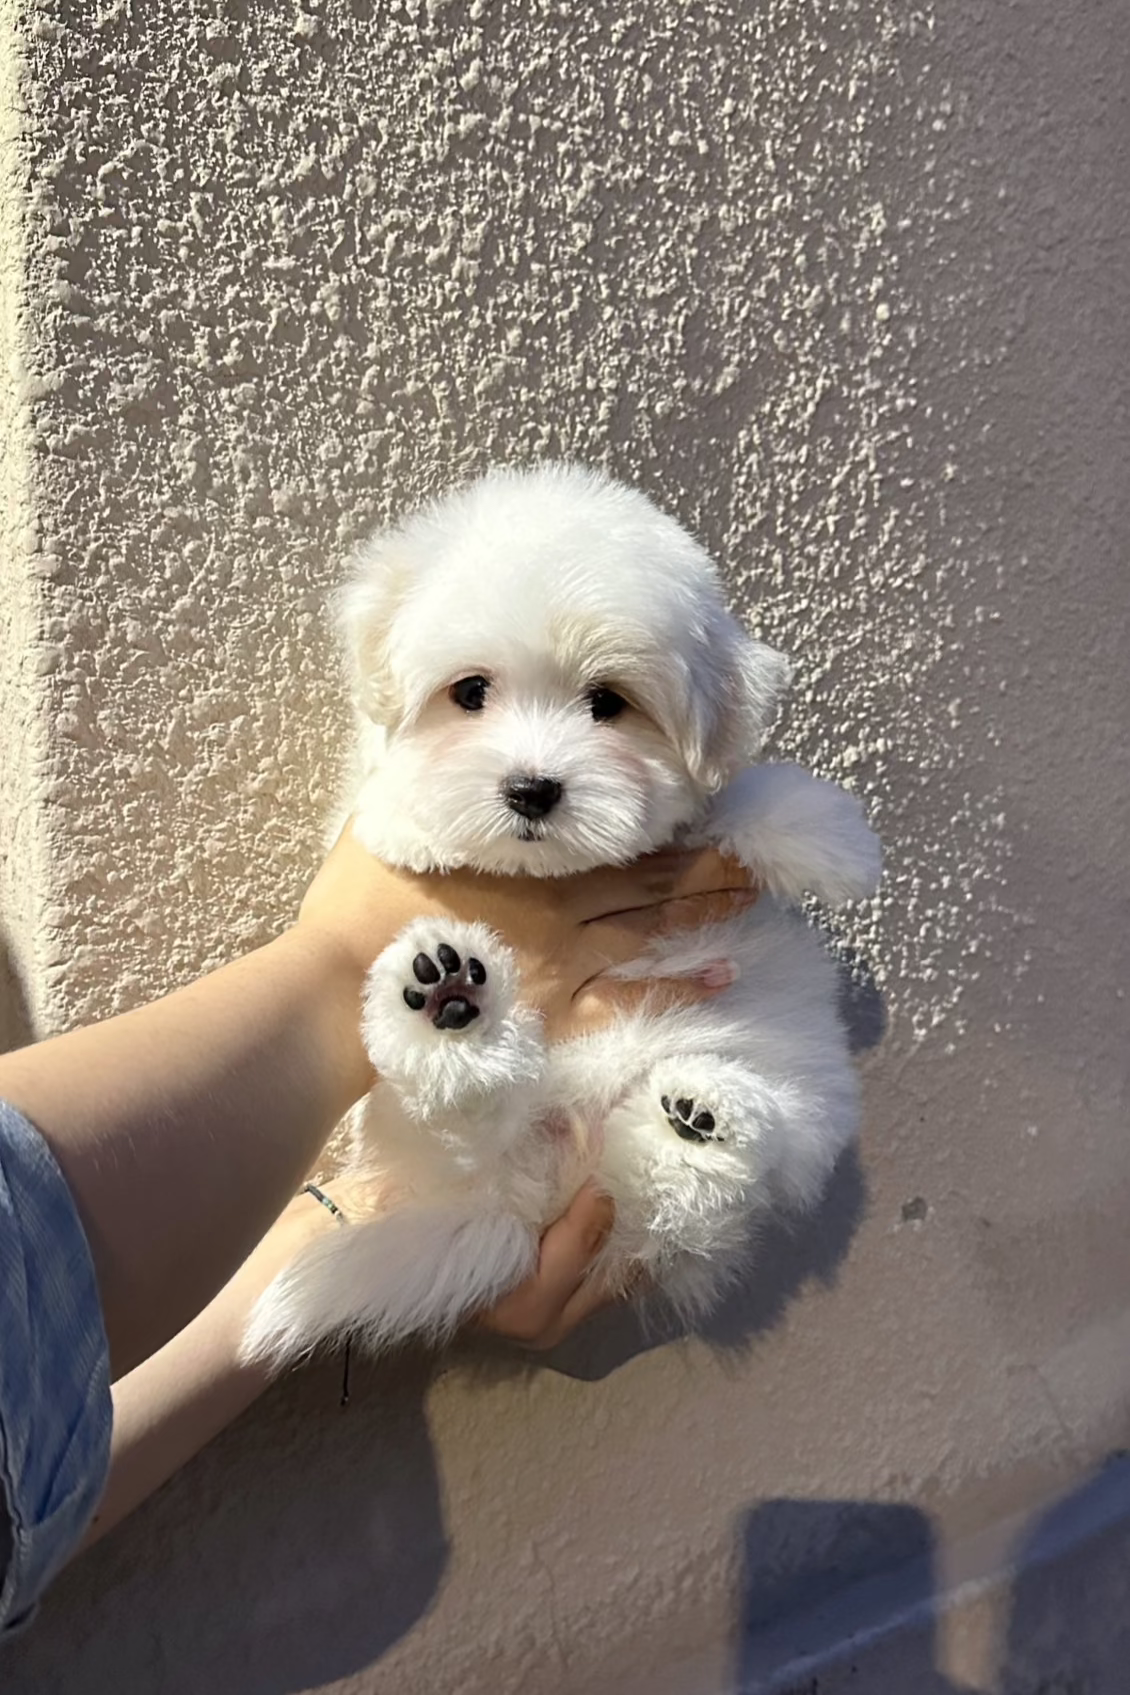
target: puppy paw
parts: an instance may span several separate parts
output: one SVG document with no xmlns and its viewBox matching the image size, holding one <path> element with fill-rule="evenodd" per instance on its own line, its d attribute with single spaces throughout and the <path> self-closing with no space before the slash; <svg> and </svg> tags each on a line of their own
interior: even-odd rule
<svg viewBox="0 0 1130 1695">
<path fill-rule="evenodd" d="M 517 973 L 509 950 L 483 925 L 420 919 L 409 925 L 376 961 L 369 974 L 364 995 L 362 1033 L 369 1056 L 379 1075 L 396 1086 L 409 1110 L 425 1119 L 438 1110 L 484 1102 L 487 1095 L 535 1080 L 544 1065 L 544 1045 L 537 1016 L 517 1003 Z"/>
<path fill-rule="evenodd" d="M 811 844 L 808 871 L 812 892 L 832 905 L 869 898 L 875 894 L 881 877 L 882 857 L 879 840 L 868 824 L 863 805 L 859 798 L 836 783 L 821 781 L 813 799 Z"/>
<path fill-rule="evenodd" d="M 649 1115 L 660 1138 L 673 1154 L 678 1146 L 672 1138 L 685 1145 L 686 1153 L 697 1152 L 705 1159 L 717 1153 L 734 1150 L 738 1132 L 744 1127 L 747 1117 L 744 1089 L 745 1075 L 720 1057 L 686 1054 L 659 1064 L 648 1079 Z"/>
<path fill-rule="evenodd" d="M 659 1064 L 648 1078 L 649 1117 L 656 1133 L 672 1154 L 683 1143 L 682 1152 L 695 1162 L 737 1159 L 759 1167 L 776 1130 L 779 1103 L 775 1091 L 742 1064 L 718 1056 L 684 1055 Z"/>
<path fill-rule="evenodd" d="M 772 892 L 794 902 L 809 893 L 833 906 L 874 895 L 881 871 L 881 849 L 877 838 L 869 827 L 860 800 L 836 783 L 819 779 L 796 765 L 781 763 L 756 767 L 739 775 L 715 800 L 705 834 L 760 875 Z"/>
<path fill-rule="evenodd" d="M 489 1035 L 513 994 L 513 975 L 507 951 L 483 926 L 423 918 L 409 925 L 379 957 L 371 969 L 366 992 L 366 1040 L 370 1032 L 378 1046 L 386 1046 L 382 1032 L 390 1019 L 401 1040 L 449 1043 L 462 1035 L 477 1040 Z"/>
<path fill-rule="evenodd" d="M 638 1088 L 614 1109 L 607 1120 L 598 1176 L 617 1204 L 617 1230 L 622 1247 L 645 1261 L 655 1285 L 666 1290 L 672 1270 L 687 1258 L 702 1270 L 697 1285 L 703 1293 L 714 1286 L 715 1274 L 746 1241 L 751 1224 L 769 1200 L 779 1107 L 770 1084 L 743 1064 L 718 1053 L 671 1053 L 639 1080 Z"/>
<path fill-rule="evenodd" d="M 664 1093 L 660 1098 L 660 1105 L 670 1127 L 682 1140 L 698 1143 L 726 1140 L 725 1131 L 719 1129 L 716 1116 L 709 1107 L 701 1106 L 691 1097 L 674 1098 Z"/>
<path fill-rule="evenodd" d="M 407 1007 L 429 1021 L 438 1031 L 463 1031 L 478 1018 L 489 993 L 487 968 L 473 953 L 463 957 L 449 941 L 439 940 L 433 944 L 435 952 L 422 949 L 411 960 L 412 981 L 403 987 L 402 996 Z"/>
</svg>

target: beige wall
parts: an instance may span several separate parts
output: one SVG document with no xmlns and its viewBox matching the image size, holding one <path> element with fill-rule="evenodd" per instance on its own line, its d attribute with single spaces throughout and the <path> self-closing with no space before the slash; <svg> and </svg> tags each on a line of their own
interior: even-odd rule
<svg viewBox="0 0 1130 1695">
<path fill-rule="evenodd" d="M 1110 1562 L 1122 1473 L 1083 1490 L 1091 1468 L 1130 1439 L 1130 1153 L 1126 1133 L 1127 547 L 1128 46 L 1122 6 L 772 0 L 600 7 L 304 0 L 302 6 L 43 2 L 2 8 L 27 110 L 1 215 L 23 235 L 4 255 L 9 503 L 4 537 L 3 918 L 39 1025 L 52 1028 L 138 1001 L 264 937 L 292 910 L 332 791 L 343 719 L 320 610 L 351 538 L 434 483 L 498 457 L 550 452 L 604 461 L 665 499 L 723 558 L 737 601 L 801 666 L 781 745 L 866 794 L 890 848 L 885 894 L 843 940 L 858 962 L 860 1040 L 875 1037 L 874 972 L 887 1030 L 867 1054 L 867 1135 L 819 1218 L 792 1240 L 767 1242 L 758 1282 L 706 1339 L 649 1349 L 614 1324 L 536 1370 L 374 1371 L 340 1416 L 332 1370 L 286 1385 L 70 1576 L 5 1668 L 10 1692 L 340 1690 L 406 1695 L 658 1695 L 766 1686 L 773 1669 L 900 1616 L 919 1624 L 877 1647 L 852 1690 L 1030 1689 L 1060 1671 L 1114 1691 Z M 1069 1590 L 1040 1591 L 1039 1564 L 973 1592 L 936 1628 L 920 1621 L 928 1596 L 1095 1529 L 1087 1558 L 1107 1622 L 1101 1639 Z M 886 1560 L 901 1571 L 815 1613 L 830 1569 L 861 1577 Z"/>
<path fill-rule="evenodd" d="M 47 723 L 39 664 L 40 595 L 35 568 L 35 503 L 30 482 L 32 429 L 29 408 L 33 387 L 27 364 L 29 333 L 24 234 L 26 199 L 26 120 L 17 27 L 18 0 L 0 0 L 0 374 L 0 632 L 0 1032 L 0 1051 L 29 1038 L 31 1015 L 28 999 L 38 979 L 41 895 L 45 880 L 46 810 L 40 802 L 47 741 Z"/>
</svg>

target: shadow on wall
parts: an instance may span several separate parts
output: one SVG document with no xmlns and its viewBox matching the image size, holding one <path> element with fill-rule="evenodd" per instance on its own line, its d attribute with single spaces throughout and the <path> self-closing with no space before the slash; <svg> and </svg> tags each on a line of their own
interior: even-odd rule
<svg viewBox="0 0 1130 1695">
<path fill-rule="evenodd" d="M 0 925 L 0 1054 L 30 1043 L 34 1037 L 25 988 L 2 925 Z"/>
<path fill-rule="evenodd" d="M 915 1507 L 875 1502 L 776 1500 L 753 1509 L 743 1526 L 743 1587 L 739 1620 L 734 1695 L 988 1695 L 988 1691 L 952 1679 L 938 1668 L 938 1597 L 933 1536 L 926 1516 Z M 1039 1518 L 1014 1551 L 1014 1582 L 993 1695 L 1122 1695 L 1130 1658 L 1130 1462 L 1117 1453 L 1078 1489 Z"/>
<path fill-rule="evenodd" d="M 431 1362 L 408 1355 L 381 1373 L 379 1389 L 361 1365 L 349 1413 L 340 1411 L 340 1363 L 328 1362 L 287 1383 L 167 1486 L 145 1509 L 62 1576 L 30 1631 L 5 1652 L 0 1681 L 6 1695 L 194 1695 L 206 1690 L 243 1695 L 290 1695 L 338 1682 L 376 1664 L 427 1610 L 436 1595 L 447 1558 L 437 1477 L 422 1405 Z"/>
<path fill-rule="evenodd" d="M 359 1365 L 350 1415 L 340 1412 L 338 1365 L 319 1366 L 280 1387 L 123 1527 L 59 1580 L 33 1630 L 4 1654 L 5 1695 L 86 1695 L 111 1688 L 118 1695 L 197 1695 L 202 1688 L 238 1689 L 241 1695 L 290 1695 L 343 1680 L 377 1664 L 434 1603 L 448 1558 L 436 1465 L 422 1404 L 435 1362 L 430 1356 L 410 1353 L 380 1367 Z M 821 1206 L 803 1220 L 766 1226 L 748 1279 L 700 1332 L 714 1347 L 737 1351 L 774 1326 L 807 1282 L 833 1283 L 863 1214 L 866 1187 L 855 1150 L 842 1160 Z M 465 1363 L 489 1375 L 548 1369 L 595 1381 L 638 1353 L 678 1338 L 679 1331 L 625 1309 L 606 1314 L 543 1362 L 475 1351 Z M 856 1051 L 875 1042 L 882 1028 L 881 1006 L 856 965 L 844 964 L 844 1012 Z M 0 946 L 2 1034 L 10 1046 L 32 1039 L 25 998 L 7 949 Z"/>
<path fill-rule="evenodd" d="M 853 1148 L 842 1158 L 818 1208 L 799 1221 L 773 1219 L 760 1234 L 748 1274 L 711 1316 L 694 1332 L 711 1346 L 729 1352 L 743 1352 L 780 1321 L 789 1305 L 811 1281 L 831 1287 L 864 1214 L 866 1191 L 859 1156 Z M 635 1355 L 684 1338 L 688 1332 L 667 1315 L 634 1306 L 610 1310 L 543 1358 L 545 1366 L 582 1381 L 597 1381 L 623 1366 Z M 523 1355 L 517 1370 L 531 1369 Z"/>
<path fill-rule="evenodd" d="M 5 1695 L 86 1695 L 111 1688 L 118 1695 L 197 1695 L 202 1688 L 238 1689 L 241 1695 L 291 1695 L 350 1677 L 378 1662 L 433 1604 L 448 1557 L 436 1465 L 422 1405 L 435 1361 L 410 1353 L 380 1367 L 359 1364 L 350 1414 L 339 1411 L 339 1366 L 321 1365 L 284 1384 L 55 1586 L 34 1629 L 5 1653 Z M 766 1226 L 748 1279 L 700 1332 L 714 1347 L 737 1351 L 774 1326 L 807 1282 L 833 1283 L 863 1214 L 866 1187 L 855 1150 L 842 1160 L 821 1206 L 803 1220 Z M 641 1352 L 678 1338 L 678 1330 L 624 1308 L 604 1315 L 544 1361 L 475 1350 L 462 1363 L 489 1376 L 549 1368 L 594 1381 Z M 845 1012 L 855 1050 L 872 1045 L 882 1030 L 881 1004 L 854 962 L 843 965 Z M 10 1045 L 32 1039 L 24 995 L 7 949 L 0 947 L 5 1038 Z M 233 1611 L 232 1596 L 252 1599 Z"/>
<path fill-rule="evenodd" d="M 429 1356 L 411 1354 L 380 1366 L 359 1365 L 350 1414 L 339 1411 L 339 1365 L 318 1366 L 281 1386 L 58 1583 L 33 1630 L 5 1655 L 5 1695 L 154 1695 L 199 1695 L 200 1689 L 239 1690 L 241 1695 L 292 1695 L 344 1679 L 376 1664 L 431 1606 L 440 1587 L 447 1556 L 437 1471 L 423 1404 L 434 1363 Z M 807 1280 L 833 1281 L 863 1211 L 863 1180 L 855 1155 L 843 1161 L 821 1208 L 791 1231 L 777 1225 L 763 1236 L 750 1280 L 705 1329 L 705 1339 L 720 1348 L 740 1348 L 774 1324 Z M 465 1363 L 488 1376 L 549 1368 L 592 1380 L 606 1375 L 637 1353 L 672 1339 L 658 1327 L 645 1332 L 631 1310 L 608 1312 L 543 1363 L 475 1351 Z"/>
<path fill-rule="evenodd" d="M 420 1357 L 400 1362 L 395 1395 L 386 1369 L 377 1388 L 363 1371 L 353 1412 L 343 1418 L 337 1405 L 338 1367 L 317 1368 L 274 1398 L 268 1412 L 223 1437 L 233 1489 L 223 1486 L 218 1467 L 191 1467 L 142 1514 L 62 1579 L 32 1630 L 4 1653 L 5 1695 L 198 1695 L 204 1688 L 250 1695 L 298 1695 L 373 1668 L 429 1609 L 447 1562 L 439 1492 L 422 1406 L 430 1365 Z M 742 1528 L 743 1583 L 735 1625 L 734 1695 L 1123 1695 L 1130 1658 L 1130 1460 L 1118 1453 L 1078 1489 L 1046 1512 L 1018 1544 L 998 1672 L 988 1685 L 956 1681 L 939 1668 L 940 1608 L 932 1531 L 916 1507 L 868 1501 L 775 1500 L 752 1509 Z M 253 1597 L 234 1610 L 232 1596 Z"/>
<path fill-rule="evenodd" d="M 863 1501 L 777 1499 L 751 1511 L 742 1532 L 742 1592 L 738 1622 L 737 1687 L 745 1695 L 776 1688 L 791 1695 L 830 1695 L 842 1682 L 867 1688 L 863 1647 L 845 1660 L 837 1651 L 845 1639 L 859 1639 L 901 1617 L 908 1621 L 898 1687 L 916 1695 L 956 1695 L 960 1687 L 936 1671 L 930 1617 L 935 1590 L 933 1540 L 928 1519 L 912 1506 Z"/>
</svg>

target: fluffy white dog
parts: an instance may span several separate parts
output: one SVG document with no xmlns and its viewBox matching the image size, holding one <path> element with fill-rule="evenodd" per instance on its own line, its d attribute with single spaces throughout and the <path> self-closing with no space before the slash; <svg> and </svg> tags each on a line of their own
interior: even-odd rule
<svg viewBox="0 0 1130 1695">
<path fill-rule="evenodd" d="M 880 851 L 854 797 L 788 763 L 750 768 L 789 674 L 785 660 L 749 637 L 726 611 L 716 571 L 700 546 L 641 494 L 579 467 L 500 470 L 420 511 L 364 548 L 340 609 L 361 720 L 355 805 L 359 838 L 385 861 L 420 870 L 460 867 L 551 876 L 628 860 L 675 840 L 714 842 L 752 869 L 771 891 L 738 919 L 661 941 L 625 975 L 689 975 L 731 964 L 737 980 L 720 995 L 696 1005 L 624 1015 L 600 1035 L 551 1046 L 522 996 L 508 949 L 481 925 L 416 921 L 375 962 L 365 988 L 362 1031 L 379 1078 L 357 1128 L 357 1165 L 386 1174 L 397 1203 L 385 1216 L 329 1234 L 274 1283 L 257 1306 L 246 1350 L 280 1362 L 347 1333 L 376 1350 L 417 1332 L 441 1339 L 532 1271 L 540 1232 L 590 1174 L 615 1201 L 616 1222 L 597 1269 L 623 1282 L 639 1271 L 687 1317 L 708 1310 L 745 1261 L 755 1221 L 769 1208 L 812 1204 L 858 1124 L 858 1085 L 837 1014 L 836 970 L 803 919 L 779 906 L 809 892 L 831 904 L 868 896 L 877 884 Z"/>
</svg>

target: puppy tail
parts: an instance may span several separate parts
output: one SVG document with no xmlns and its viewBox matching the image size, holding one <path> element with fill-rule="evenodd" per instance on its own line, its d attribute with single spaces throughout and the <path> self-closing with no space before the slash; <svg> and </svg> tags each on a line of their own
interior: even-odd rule
<svg viewBox="0 0 1130 1695">
<path fill-rule="evenodd" d="M 313 1351 L 319 1344 L 351 1337 L 361 1348 L 376 1354 L 416 1335 L 433 1342 L 446 1341 L 466 1317 L 489 1306 L 533 1271 L 537 1255 L 537 1234 L 510 1214 L 452 1206 L 443 1208 L 410 1207 L 365 1223 L 334 1230 L 319 1240 L 271 1284 L 254 1307 L 241 1347 L 241 1358 L 277 1369 Z"/>
</svg>

